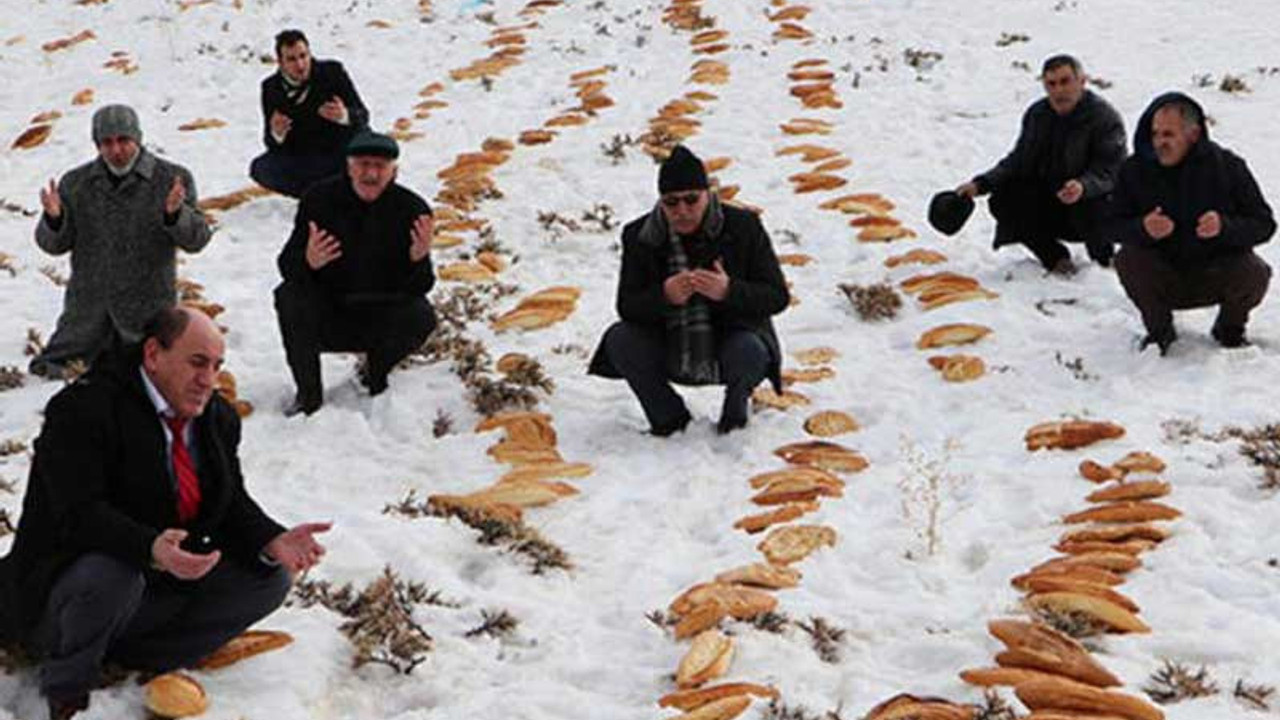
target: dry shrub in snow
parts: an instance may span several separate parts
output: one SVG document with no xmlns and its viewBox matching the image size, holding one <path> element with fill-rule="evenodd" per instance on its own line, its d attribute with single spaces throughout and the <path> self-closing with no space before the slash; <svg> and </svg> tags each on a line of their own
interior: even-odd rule
<svg viewBox="0 0 1280 720">
<path fill-rule="evenodd" d="M 295 584 L 290 604 L 308 607 L 318 604 L 348 619 L 338 628 L 354 645 L 353 666 L 357 668 L 367 664 L 383 664 L 402 674 L 409 674 L 424 661 L 433 648 L 433 638 L 412 616 L 414 607 L 425 604 L 456 608 L 458 604 L 443 600 L 439 591 L 429 591 L 423 584 L 403 581 L 390 567 L 386 567 L 381 575 L 357 594 L 350 583 L 335 589 L 326 581 L 301 581 Z"/>
<path fill-rule="evenodd" d="M 862 320 L 870 322 L 895 318 L 902 305 L 901 295 L 889 283 L 879 283 L 867 286 L 848 284 L 839 284 L 839 289 L 844 292 Z"/>
<path fill-rule="evenodd" d="M 1165 659 L 1163 666 L 1151 675 L 1143 691 L 1159 704 L 1170 704 L 1189 699 L 1210 696 L 1218 693 L 1219 689 L 1207 672 L 1207 668 L 1202 665 L 1198 671 L 1193 671 L 1187 666 L 1181 663 Z"/>
</svg>

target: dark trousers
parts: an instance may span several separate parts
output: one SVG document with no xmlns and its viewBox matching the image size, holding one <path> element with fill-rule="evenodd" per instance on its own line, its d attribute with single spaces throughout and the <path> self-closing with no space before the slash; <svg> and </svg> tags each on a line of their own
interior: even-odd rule
<svg viewBox="0 0 1280 720">
<path fill-rule="evenodd" d="M 106 554 L 90 553 L 75 560 L 54 583 L 41 621 L 34 634 L 34 646 L 42 659 L 39 672 L 42 691 L 47 697 L 63 699 L 86 693 L 95 688 L 104 659 L 130 668 L 159 672 L 192 665 L 280 606 L 290 587 L 289 574 L 281 568 L 251 567 L 225 557 L 202 579 L 188 583 L 155 572 L 140 570 Z"/>
<path fill-rule="evenodd" d="M 1101 238 L 1099 227 L 1107 202 L 1105 198 L 1082 199 L 1073 205 L 1065 205 L 1056 198 L 1057 189 L 1032 181 L 1016 181 L 992 193 L 988 203 L 989 210 L 998 223 L 993 247 L 1019 243 L 1031 251 L 1046 269 L 1053 269 L 1058 262 L 1069 257 L 1071 253 L 1062 242 L 1085 243 L 1089 257 L 1103 265 L 1109 264 L 1113 254 L 1113 243 Z"/>
<path fill-rule="evenodd" d="M 386 377 L 398 362 L 423 344 L 436 325 L 435 313 L 425 297 L 398 297 L 358 302 L 338 302 L 330 298 L 316 285 L 306 282 L 284 282 L 275 289 L 275 305 L 288 363 L 301 399 L 318 402 L 322 397 L 321 352 L 362 352 L 366 354 L 366 371 L 372 383 L 385 383 Z"/>
<path fill-rule="evenodd" d="M 605 350 L 611 363 L 623 377 L 641 404 L 647 419 L 653 428 L 669 427 L 688 415 L 684 401 L 674 390 L 666 372 L 666 337 L 662 330 L 620 320 L 609 328 L 603 340 Z M 726 386 L 721 416 L 722 420 L 745 420 L 751 391 L 767 376 L 771 355 L 764 341 L 754 332 L 747 330 L 732 330 L 718 337 L 718 351 L 721 383 Z"/>
<path fill-rule="evenodd" d="M 315 182 L 345 172 L 345 158 L 340 152 L 330 155 L 292 155 L 276 152 L 268 152 L 252 160 L 249 171 L 250 177 L 261 186 L 290 197 L 298 198 Z"/>
<path fill-rule="evenodd" d="M 1251 251 L 1221 256 L 1198 268 L 1177 268 L 1158 249 L 1125 245 L 1116 258 L 1116 269 L 1126 293 L 1139 310 L 1148 333 L 1154 335 L 1165 334 L 1173 329 L 1172 310 L 1212 306 L 1220 306 L 1215 327 L 1243 329 L 1248 320 L 1249 312 L 1263 301 L 1272 271 L 1263 260 Z"/>
</svg>

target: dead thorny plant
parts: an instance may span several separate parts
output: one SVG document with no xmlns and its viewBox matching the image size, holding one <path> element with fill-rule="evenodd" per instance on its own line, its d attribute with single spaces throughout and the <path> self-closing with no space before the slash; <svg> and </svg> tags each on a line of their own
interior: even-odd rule
<svg viewBox="0 0 1280 720">
<path fill-rule="evenodd" d="M 454 418 L 442 408 L 437 410 L 437 413 L 433 421 L 432 431 L 433 437 L 438 438 L 451 434 L 453 430 Z"/>
<path fill-rule="evenodd" d="M 1170 704 L 1189 699 L 1210 696 L 1219 693 L 1219 688 L 1209 675 L 1207 668 L 1203 665 L 1196 672 L 1182 663 L 1166 659 L 1161 667 L 1149 677 L 1147 685 L 1142 690 L 1158 704 Z"/>
<path fill-rule="evenodd" d="M 498 639 L 507 638 L 514 634 L 519 624 L 519 620 L 506 610 L 502 609 L 493 611 L 481 609 L 482 623 L 478 626 L 467 631 L 464 636 L 469 638 L 485 635 Z"/>
<path fill-rule="evenodd" d="M 0 369 L 0 391 L 10 390 L 21 387 L 24 383 L 24 375 L 22 371 L 15 366 L 2 366 Z"/>
<path fill-rule="evenodd" d="M 877 283 L 872 285 L 840 284 L 839 289 L 846 295 L 861 320 L 869 322 L 893 319 L 903 304 L 901 296 L 889 283 Z"/>
<path fill-rule="evenodd" d="M 766 720 L 844 720 L 840 714 L 841 707 L 818 714 L 812 714 L 803 706 L 788 706 L 777 698 L 773 698 L 765 709 L 762 718 Z"/>
<path fill-rule="evenodd" d="M 814 649 L 823 662 L 835 664 L 840 661 L 840 647 L 846 634 L 845 630 L 820 617 L 813 616 L 808 623 L 800 622 L 793 623 L 809 635 Z"/>
<path fill-rule="evenodd" d="M 1243 679 L 1238 679 L 1234 687 L 1233 696 L 1248 707 L 1265 712 L 1270 710 L 1270 697 L 1276 693 L 1276 687 L 1259 684 L 1246 684 Z"/>
<path fill-rule="evenodd" d="M 1047 607 L 1038 607 L 1031 610 L 1033 615 L 1052 628 L 1073 638 L 1079 639 L 1097 636 L 1103 634 L 1106 630 L 1106 626 L 1093 616 L 1077 611 L 1063 611 Z"/>
<path fill-rule="evenodd" d="M 37 356 L 43 352 L 45 348 L 45 344 L 41 335 L 38 329 L 33 327 L 28 327 L 26 341 L 24 348 L 24 356 L 33 357 Z"/>
<path fill-rule="evenodd" d="M 978 708 L 972 720 L 1017 720 L 1018 716 L 1013 708 L 996 690 L 989 688 L 984 691 L 983 703 Z"/>
<path fill-rule="evenodd" d="M 958 446 L 958 441 L 950 438 L 944 442 L 940 456 L 932 458 L 909 438 L 904 435 L 900 441 L 901 452 L 907 472 L 897 483 L 902 496 L 901 509 L 904 519 L 914 527 L 917 538 L 922 544 L 925 556 L 932 557 L 940 550 L 942 541 L 942 510 L 945 491 L 960 486 L 967 478 L 947 472 L 952 453 Z M 915 559 L 915 554 L 909 548 L 906 553 L 907 559 Z"/>
<path fill-rule="evenodd" d="M 433 638 L 413 617 L 414 606 L 426 604 L 457 608 L 457 604 L 444 601 L 438 591 L 430 591 L 422 584 L 402 580 L 388 565 L 381 575 L 357 594 L 350 583 L 335 590 L 327 581 L 301 581 L 296 583 L 290 600 L 305 608 L 317 604 L 348 618 L 338 629 L 354 645 L 353 667 L 359 668 L 367 664 L 383 664 L 402 674 L 409 674 L 426 659 L 435 644 Z"/>
</svg>

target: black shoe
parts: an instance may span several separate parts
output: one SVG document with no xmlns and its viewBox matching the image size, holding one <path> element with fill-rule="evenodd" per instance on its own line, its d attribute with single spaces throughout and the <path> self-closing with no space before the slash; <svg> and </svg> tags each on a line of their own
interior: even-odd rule
<svg viewBox="0 0 1280 720">
<path fill-rule="evenodd" d="M 383 373 L 373 374 L 368 368 L 367 363 L 358 369 L 358 379 L 361 385 L 367 389 L 371 397 L 377 396 L 388 390 L 388 383 L 387 374 Z"/>
<path fill-rule="evenodd" d="M 1162 357 L 1167 356 L 1170 348 L 1177 338 L 1176 332 L 1172 328 L 1156 332 L 1151 332 L 1142 340 L 1139 350 L 1140 352 L 1144 351 L 1149 345 L 1156 344 Z"/>
<path fill-rule="evenodd" d="M 1053 266 L 1048 270 L 1050 274 L 1066 278 L 1072 277 L 1076 275 L 1078 271 L 1077 267 L 1070 257 L 1064 257 L 1055 262 Z"/>
<path fill-rule="evenodd" d="M 1245 330 L 1244 326 L 1227 325 L 1221 325 L 1215 324 L 1210 331 L 1212 336 L 1223 348 L 1238 348 L 1243 347 L 1249 344 L 1245 334 Z"/>
<path fill-rule="evenodd" d="M 89 708 L 89 695 L 86 693 L 65 698 L 48 698 L 49 720 L 68 720 L 78 713 Z"/>
<path fill-rule="evenodd" d="M 322 400 L 318 398 L 309 398 L 300 394 L 295 396 L 292 402 L 286 406 L 283 412 L 285 417 L 292 417 L 300 413 L 310 416 L 320 409 L 322 405 Z"/>
<path fill-rule="evenodd" d="M 690 414 L 686 410 L 674 421 L 660 425 L 655 425 L 650 429 L 649 434 L 658 437 L 668 437 L 678 432 L 684 431 L 692 419 Z"/>
<path fill-rule="evenodd" d="M 745 428 L 748 423 L 748 418 L 745 416 L 722 416 L 717 423 L 717 433 L 720 435 L 726 435 L 737 429 Z"/>
</svg>

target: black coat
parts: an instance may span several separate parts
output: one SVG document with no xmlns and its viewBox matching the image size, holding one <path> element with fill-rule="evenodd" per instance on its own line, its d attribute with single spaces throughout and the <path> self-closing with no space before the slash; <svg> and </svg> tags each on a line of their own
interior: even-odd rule
<svg viewBox="0 0 1280 720">
<path fill-rule="evenodd" d="M 287 99 L 285 79 L 279 70 L 261 82 L 261 99 L 264 127 L 264 143 L 269 151 L 295 155 L 324 154 L 341 154 L 352 136 L 359 130 L 369 125 L 369 114 L 341 62 L 329 60 L 313 60 L 309 90 L 303 103 L 295 104 Z M 330 121 L 319 115 L 318 108 L 335 96 L 340 98 L 348 110 L 349 124 L 344 126 Z M 292 126 L 283 143 L 277 143 L 271 132 L 271 116 L 276 110 L 292 118 Z"/>
<path fill-rule="evenodd" d="M 175 484 L 170 473 L 164 430 L 140 377 L 141 349 L 137 345 L 95 364 L 90 372 L 55 395 L 46 406 L 43 428 L 33 447 L 35 452 L 16 536 L 10 553 L 0 563 L 0 637 L 20 638 L 35 627 L 56 577 L 73 559 L 90 552 L 107 554 L 141 570 L 150 567 L 152 542 L 163 529 L 179 527 Z M 183 547 L 194 552 L 223 551 L 224 555 L 252 564 L 267 543 L 286 529 L 266 515 L 245 489 L 237 453 L 241 432 L 240 420 L 232 407 L 216 394 L 191 428 L 202 497 L 198 516 L 185 527 L 190 534 Z"/>
<path fill-rule="evenodd" d="M 1152 119 L 1157 108 L 1174 99 L 1185 100 L 1199 108 L 1190 98 L 1179 93 L 1169 93 L 1154 100 L 1140 120 L 1135 132 L 1135 153 L 1122 166 L 1113 199 L 1107 234 L 1122 243 L 1158 248 L 1176 268 L 1197 269 L 1216 257 L 1250 251 L 1250 247 L 1267 242 L 1277 229 L 1272 211 L 1243 159 L 1210 140 L 1207 125 L 1202 122 L 1201 137 L 1178 166 L 1168 168 L 1161 166 L 1156 157 L 1151 136 Z M 1143 217 L 1159 206 L 1174 222 L 1173 235 L 1158 241 L 1148 236 L 1143 226 Z M 1215 239 L 1203 240 L 1194 234 L 1199 217 L 1210 210 L 1218 211 L 1222 218 L 1221 234 Z"/>
<path fill-rule="evenodd" d="M 1079 179 L 1084 188 L 1084 199 L 1103 197 L 1113 190 L 1116 171 L 1126 155 L 1126 142 L 1122 118 L 1111 105 L 1087 89 L 1076 107 L 1067 116 L 1058 116 L 1045 97 L 1033 103 L 1024 114 L 1020 134 L 1013 149 L 996 166 L 973 178 L 982 194 L 997 191 L 1007 183 L 1034 180 L 1057 186 L 1070 179 Z"/>
<path fill-rule="evenodd" d="M 417 217 L 432 214 L 429 205 L 417 194 L 393 182 L 372 204 L 357 197 L 348 176 L 344 175 L 318 183 L 305 193 L 299 205 L 292 234 L 278 258 L 279 271 L 286 282 L 314 282 L 330 300 L 341 303 L 393 300 L 425 295 L 433 287 L 435 278 L 429 254 L 419 263 L 410 262 L 411 229 Z M 341 256 L 318 270 L 311 270 L 305 258 L 310 222 L 335 236 L 341 244 Z"/>
<path fill-rule="evenodd" d="M 756 332 L 769 348 L 771 357 L 769 378 L 780 393 L 781 348 L 770 318 L 788 308 L 790 298 L 782 272 L 768 236 L 756 213 L 725 205 L 723 230 L 716 240 L 718 255 L 730 280 L 728 294 L 722 302 L 709 301 L 713 325 L 719 330 L 745 329 Z M 640 231 L 646 216 L 626 224 L 622 234 L 622 259 L 616 306 L 622 320 L 665 330 L 666 314 L 670 307 L 663 293 L 663 283 L 672 273 L 669 267 L 670 246 L 666 240 L 645 239 Z M 601 343 L 591 361 L 588 373 L 610 378 L 621 377 L 610 362 Z"/>
</svg>

